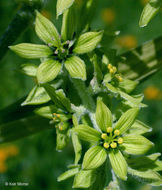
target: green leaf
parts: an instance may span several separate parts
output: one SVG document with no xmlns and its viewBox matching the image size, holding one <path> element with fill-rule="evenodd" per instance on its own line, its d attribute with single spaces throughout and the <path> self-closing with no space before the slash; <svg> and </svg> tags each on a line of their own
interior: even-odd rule
<svg viewBox="0 0 162 190">
<path fill-rule="evenodd" d="M 149 183 L 154 182 L 158 182 L 160 181 L 162 185 L 162 179 L 160 175 L 156 172 L 152 170 L 142 171 L 136 170 L 128 167 L 128 173 L 134 176 L 140 177 L 141 178 L 147 180 L 147 182 L 151 182 Z"/>
<path fill-rule="evenodd" d="M 49 82 L 55 79 L 61 70 L 62 64 L 58 61 L 50 59 L 51 60 L 48 60 L 40 64 L 39 68 L 38 66 L 37 74 L 37 78 L 39 83 L 44 83 Z"/>
<path fill-rule="evenodd" d="M 71 133 L 72 141 L 74 149 L 75 155 L 75 159 L 74 164 L 77 165 L 81 157 L 82 151 L 82 146 L 78 137 L 72 129 Z"/>
<path fill-rule="evenodd" d="M 75 45 L 73 52 L 78 54 L 82 54 L 90 52 L 94 50 L 101 40 L 102 38 L 103 33 L 102 31 L 100 32 L 88 32 L 81 35 L 78 39 Z"/>
<path fill-rule="evenodd" d="M 122 153 L 118 150 L 113 150 L 109 152 L 109 157 L 111 165 L 116 175 L 123 180 L 127 180 L 127 164 L 124 157 L 123 157 Z"/>
<path fill-rule="evenodd" d="M 159 171 L 162 170 L 162 166 L 160 170 L 159 165 L 159 163 L 157 163 L 162 161 L 157 160 L 158 158 L 161 154 L 159 153 L 155 153 L 147 156 L 143 156 L 132 158 L 131 157 L 127 159 L 127 162 L 129 166 L 133 169 L 135 169 L 141 171 L 146 171 L 150 169 L 155 171 Z"/>
<path fill-rule="evenodd" d="M 28 64 L 22 64 L 20 70 L 22 73 L 28 76 L 30 76 L 35 77 L 36 75 L 38 66 L 34 64 L 26 63 Z"/>
<path fill-rule="evenodd" d="M 24 102 L 21 104 L 22 106 L 29 105 L 37 105 L 45 103 L 49 101 L 50 99 L 49 95 L 47 93 L 43 87 L 35 86 L 31 91 Z"/>
<path fill-rule="evenodd" d="M 124 147 L 124 150 L 126 153 L 138 155 L 139 154 L 143 154 L 147 152 L 153 145 L 153 143 L 144 137 L 140 135 L 127 135 L 123 137 L 124 142 L 123 142 L 122 146 Z"/>
<path fill-rule="evenodd" d="M 88 188 L 95 182 L 96 178 L 96 171 L 92 170 L 82 170 L 78 173 L 77 174 L 74 179 L 73 186 L 73 188 Z"/>
<path fill-rule="evenodd" d="M 91 142 L 95 142 L 96 144 L 101 138 L 101 133 L 97 131 L 97 130 L 90 127 L 86 125 L 79 125 L 77 126 L 73 129 L 76 133 L 77 133 L 79 138 L 85 141 Z"/>
<path fill-rule="evenodd" d="M 76 14 L 75 9 L 76 8 L 72 7 L 71 8 L 65 11 L 63 15 L 63 18 L 61 32 L 61 36 L 64 41 L 68 40 L 72 40 L 73 39 L 74 31 L 75 33 L 76 21 Z"/>
<path fill-rule="evenodd" d="M 50 107 L 52 106 L 45 106 L 43 107 L 37 108 L 34 110 L 34 114 L 35 112 L 36 114 L 49 119 L 53 119 L 53 117 L 52 113 L 55 113 L 51 111 L 54 110 Z"/>
<path fill-rule="evenodd" d="M 39 38 L 43 41 L 50 46 L 52 46 L 52 45 L 56 47 L 59 47 L 61 42 L 60 41 L 59 35 L 57 30 L 51 21 L 50 21 L 45 17 L 37 11 L 36 12 L 36 17 L 35 30 Z"/>
<path fill-rule="evenodd" d="M 118 94 L 118 89 L 114 87 L 114 86 L 109 83 L 106 83 L 105 85 L 108 91 L 114 94 Z"/>
<path fill-rule="evenodd" d="M 112 127 L 112 116 L 111 112 L 107 106 L 103 103 L 101 99 L 98 99 L 97 102 L 96 115 L 96 119 L 97 123 L 102 131 L 106 132 L 106 130 L 108 127 Z"/>
<path fill-rule="evenodd" d="M 127 93 L 129 93 L 133 91 L 136 87 L 138 84 L 138 82 L 136 81 L 131 80 L 127 79 L 123 79 L 123 81 L 119 82 L 119 83 L 118 87 L 123 90 Z"/>
<path fill-rule="evenodd" d="M 141 135 L 148 132 L 152 131 L 152 128 L 151 128 L 142 122 L 138 120 L 136 120 L 131 127 L 127 132 L 129 134 L 136 134 Z"/>
<path fill-rule="evenodd" d="M 106 161 L 107 155 L 106 151 L 103 147 L 99 146 L 95 146 L 91 148 L 85 153 L 83 160 L 83 164 L 82 165 L 83 169 L 89 170 L 98 168 L 99 167 Z"/>
<path fill-rule="evenodd" d="M 52 50 L 47 46 L 45 45 L 41 45 L 26 43 L 22 43 L 17 45 L 11 46 L 9 47 L 10 49 L 20 56 L 24 58 L 31 59 L 35 59 L 40 58 L 47 57 L 53 54 Z"/>
<path fill-rule="evenodd" d="M 147 26 L 147 25 L 154 16 L 156 15 L 160 8 L 160 6 L 157 2 L 159 1 L 157 0 L 150 0 L 149 3 L 147 3 L 143 10 L 142 14 L 141 15 L 139 23 L 140 27 L 144 27 Z"/>
<path fill-rule="evenodd" d="M 142 103 L 141 102 L 143 98 L 143 95 L 139 95 L 135 96 L 134 97 L 127 94 L 126 93 L 119 90 L 119 93 L 122 99 L 124 99 L 124 104 L 129 106 L 132 107 L 140 107 L 138 108 L 142 107 L 146 107 L 146 105 Z"/>
<path fill-rule="evenodd" d="M 74 0 L 57 0 L 57 17 L 63 13 L 64 13 L 65 9 L 66 11 L 71 5 L 72 7 L 72 5 L 74 2 Z"/>
<path fill-rule="evenodd" d="M 75 175 L 79 172 L 79 168 L 76 168 L 69 170 L 60 175 L 57 179 L 58 182 L 62 181 L 74 176 Z"/>
<path fill-rule="evenodd" d="M 52 128 L 55 126 L 49 125 L 49 120 L 46 119 L 38 116 L 29 116 L 31 117 L 24 118 L 10 122 L 6 123 L 0 125 L 0 143 L 4 143 L 9 142 L 23 138 L 40 132 L 44 130 L 54 129 Z"/>
<path fill-rule="evenodd" d="M 130 109 L 123 114 L 119 119 L 115 125 L 115 129 L 119 129 L 120 130 L 120 134 L 122 134 L 126 132 L 132 125 L 134 122 L 137 115 L 139 111 L 139 109 L 137 108 L 132 108 Z"/>
<path fill-rule="evenodd" d="M 86 80 L 86 70 L 85 65 L 83 60 L 76 56 L 74 56 L 69 58 L 65 61 L 64 65 L 65 63 L 65 66 L 69 73 L 72 78 L 78 78 L 84 80 Z"/>
</svg>

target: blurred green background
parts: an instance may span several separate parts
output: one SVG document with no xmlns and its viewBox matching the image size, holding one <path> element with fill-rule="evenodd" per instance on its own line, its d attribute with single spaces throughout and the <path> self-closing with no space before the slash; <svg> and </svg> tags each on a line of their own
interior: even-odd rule
<svg viewBox="0 0 162 190">
<path fill-rule="evenodd" d="M 72 180 L 59 183 L 57 181 L 57 176 L 66 170 L 66 166 L 72 163 L 74 154 L 71 144 L 62 152 L 58 153 L 55 149 L 55 130 L 50 130 L 48 131 L 44 131 L 36 135 L 22 139 L 12 143 L 5 144 L 0 146 L 0 189 L 6 189 L 17 190 L 21 189 L 38 190 L 70 190 L 72 185 Z M 138 23 L 142 9 L 147 0 L 100 0 L 98 8 L 92 24 L 92 29 L 105 29 L 110 32 L 119 30 L 120 34 L 111 45 L 112 47 L 116 47 L 119 53 L 128 50 L 137 46 L 144 42 L 162 35 L 162 12 L 145 28 L 139 28 Z M 19 65 L 27 62 L 10 51 L 8 52 L 0 63 L 0 109 L 2 109 L 19 99 L 28 93 L 33 86 L 33 81 L 19 72 Z M 162 71 L 161 71 L 139 86 L 135 93 L 144 93 L 145 97 L 144 101 L 149 107 L 142 110 L 140 116 L 141 120 L 153 128 L 153 132 L 148 136 L 156 145 L 153 151 L 161 152 L 162 142 L 161 143 L 162 133 L 162 81 Z M 1 36 L 16 13 L 20 6 L 19 0 L 0 0 L 0 36 Z M 60 19 L 56 20 L 56 0 L 47 0 L 42 12 L 45 16 L 53 21 L 59 29 L 61 25 Z M 150 187 L 145 185 L 142 181 L 135 181 L 131 176 L 123 189 L 134 190 L 160 190 L 161 188 Z M 40 42 L 36 36 L 34 30 L 34 25 L 31 25 L 15 43 L 24 42 Z M 30 184 L 26 187 L 11 186 L 9 187 L 5 186 L 5 182 L 25 182 Z"/>
</svg>

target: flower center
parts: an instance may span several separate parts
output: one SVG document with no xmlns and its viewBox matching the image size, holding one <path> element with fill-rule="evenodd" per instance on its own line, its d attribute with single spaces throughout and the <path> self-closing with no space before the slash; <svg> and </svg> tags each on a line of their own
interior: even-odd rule
<svg viewBox="0 0 162 190">
<path fill-rule="evenodd" d="M 102 133 L 101 136 L 101 142 L 102 146 L 106 149 L 112 148 L 113 149 L 117 148 L 119 145 L 123 143 L 123 139 L 120 135 L 120 130 L 116 129 L 117 130 L 113 130 L 113 128 L 109 127 L 107 129 L 107 133 Z"/>
</svg>

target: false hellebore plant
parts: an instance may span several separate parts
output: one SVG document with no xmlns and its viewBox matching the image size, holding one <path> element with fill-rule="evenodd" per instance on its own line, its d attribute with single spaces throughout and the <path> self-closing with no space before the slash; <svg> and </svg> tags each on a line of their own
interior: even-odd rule
<svg viewBox="0 0 162 190">
<path fill-rule="evenodd" d="M 22 105 L 38 105 L 35 110 L 35 113 L 51 120 L 51 125 L 55 125 L 57 134 L 56 143 L 56 150 L 62 150 L 66 147 L 70 139 L 72 139 L 75 155 L 75 159 L 74 164 L 69 166 L 69 170 L 58 177 L 58 181 L 64 180 L 70 177 L 74 176 L 73 188 L 88 188 L 92 190 L 115 189 L 119 189 L 120 184 L 120 180 L 127 180 L 127 173 L 144 180 L 149 184 L 158 186 L 162 184 L 162 180 L 158 171 L 162 171 L 162 162 L 158 160 L 159 153 L 153 154 L 146 156 L 142 155 L 152 147 L 153 143 L 151 142 L 142 135 L 150 131 L 149 127 L 140 121 L 136 119 L 139 110 L 147 105 L 141 103 L 144 95 L 130 95 L 139 82 L 127 79 L 120 74 L 116 66 L 117 62 L 111 62 L 109 58 L 109 53 L 104 53 L 100 42 L 103 35 L 103 31 L 95 32 L 87 31 L 88 27 L 78 34 L 75 25 L 73 11 L 73 0 L 67 0 L 65 4 L 68 7 L 61 9 L 64 1 L 58 0 L 58 15 L 63 14 L 63 22 L 60 36 L 54 25 L 46 18 L 37 11 L 36 15 L 35 30 L 38 36 L 46 45 L 39 45 L 26 43 L 10 46 L 10 49 L 23 58 L 32 59 L 40 59 L 41 63 L 39 66 L 30 63 L 21 65 L 21 72 L 29 76 L 34 77 L 36 85 L 31 91 Z M 90 143 L 88 151 L 84 154 L 85 148 L 80 140 L 86 141 Z M 109 160 L 111 164 L 113 178 L 110 182 L 110 173 Z"/>
</svg>

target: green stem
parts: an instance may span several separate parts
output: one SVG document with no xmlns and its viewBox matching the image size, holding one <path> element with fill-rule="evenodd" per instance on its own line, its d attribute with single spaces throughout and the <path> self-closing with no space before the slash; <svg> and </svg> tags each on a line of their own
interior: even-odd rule
<svg viewBox="0 0 162 190">
<path fill-rule="evenodd" d="M 0 42 L 0 60 L 1 60 L 8 50 L 8 46 L 12 45 L 18 38 L 28 27 L 32 22 L 34 17 L 35 12 L 34 14 L 35 9 L 41 9 L 42 5 L 43 5 L 43 1 L 39 0 L 27 1 L 26 4 L 25 2 L 21 8 L 17 13 L 11 22 L 2 36 L 1 35 Z"/>
</svg>

